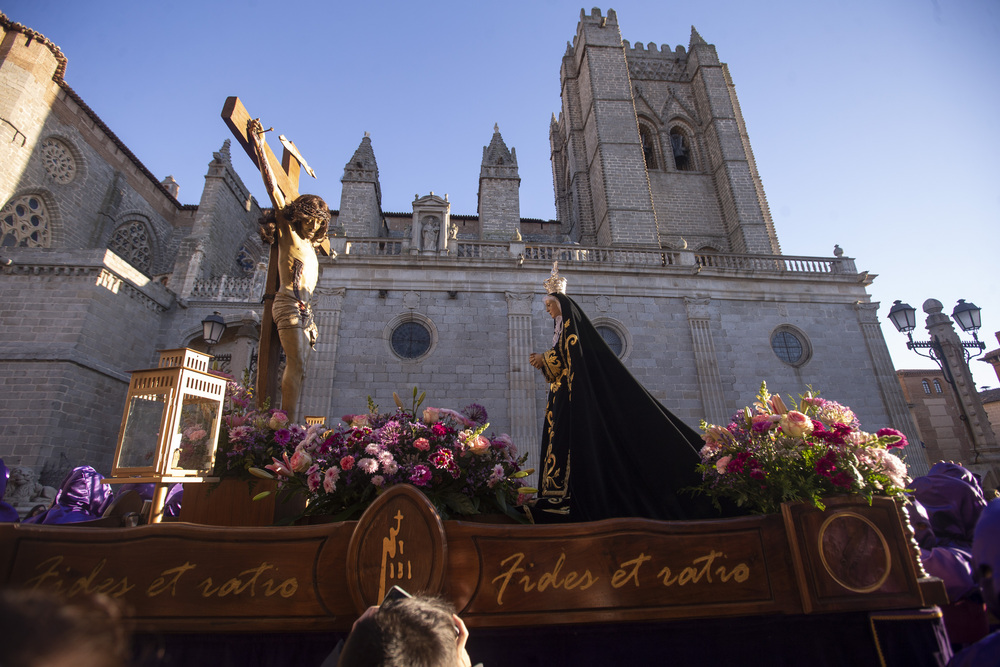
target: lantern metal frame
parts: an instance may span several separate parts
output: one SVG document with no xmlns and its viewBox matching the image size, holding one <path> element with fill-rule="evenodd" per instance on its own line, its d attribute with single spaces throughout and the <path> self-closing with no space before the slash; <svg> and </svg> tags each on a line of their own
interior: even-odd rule
<svg viewBox="0 0 1000 667">
<path fill-rule="evenodd" d="M 106 483 L 151 482 L 158 485 L 157 495 L 161 497 L 167 483 L 210 481 L 219 437 L 227 380 L 208 372 L 211 355 L 188 348 L 162 350 L 157 368 L 132 372 L 110 477 Z"/>
</svg>

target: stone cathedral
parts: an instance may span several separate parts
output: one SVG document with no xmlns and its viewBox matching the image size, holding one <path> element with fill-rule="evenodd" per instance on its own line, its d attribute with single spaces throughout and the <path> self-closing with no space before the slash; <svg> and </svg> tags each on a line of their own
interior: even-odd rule
<svg viewBox="0 0 1000 667">
<path fill-rule="evenodd" d="M 560 66 L 562 107 L 550 120 L 550 142 L 557 221 L 522 216 L 516 149 L 505 144 L 498 127 L 484 134 L 477 212 L 452 212 L 449 200 L 432 192 L 414 197 L 411 211 L 383 211 L 375 145 L 367 135 L 345 160 L 340 199 L 329 230 L 337 258 L 323 258 L 314 306 L 321 337 L 312 355 L 299 413 L 337 423 L 341 415 L 364 411 L 368 395 L 385 410 L 392 406 L 392 392 L 427 391 L 426 405 L 459 409 L 475 401 L 489 410 L 490 431 L 508 433 L 536 466 L 547 386 L 527 356 L 551 345 L 552 322 L 542 311 L 543 282 L 556 259 L 574 297 L 637 378 L 672 411 L 696 428 L 700 420 L 727 423 L 733 411 L 751 402 L 763 379 L 773 391 L 797 396 L 810 386 L 853 408 L 866 428 L 895 427 L 918 442 L 867 288 L 873 278 L 836 247 L 811 258 L 782 255 L 730 73 L 713 46 L 692 29 L 686 48 L 623 41 L 615 12 L 583 12 Z M 199 201 L 181 204 L 174 179 L 154 176 L 63 78 L 67 57 L 43 35 L 0 14 L 0 257 L 3 261 L 0 306 L 0 456 L 9 465 L 31 466 L 51 485 L 76 464 L 109 471 L 131 371 L 155 366 L 157 350 L 184 347 L 207 350 L 200 321 L 217 311 L 227 323 L 226 334 L 210 351 L 234 376 L 255 365 L 266 255 L 255 230 L 261 210 L 235 168 L 225 126 L 219 122 L 220 150 L 211 156 Z M 927 471 L 923 454 L 915 444 L 906 452 L 913 475 Z M 239 155 L 245 179 L 259 178 Z M 318 192 L 333 206 L 337 193 Z"/>
</svg>

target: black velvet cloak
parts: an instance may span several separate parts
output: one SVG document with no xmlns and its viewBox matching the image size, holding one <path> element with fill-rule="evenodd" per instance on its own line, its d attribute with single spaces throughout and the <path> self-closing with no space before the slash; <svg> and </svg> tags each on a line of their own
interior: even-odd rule
<svg viewBox="0 0 1000 667">
<path fill-rule="evenodd" d="M 633 377 L 572 298 L 556 293 L 562 312 L 562 330 L 553 348 L 545 352 L 543 373 L 551 384 L 543 426 L 542 452 L 538 500 L 531 512 L 534 522 L 590 521 L 616 517 L 641 517 L 662 520 L 719 518 L 709 499 L 686 490 L 701 483 L 701 476 L 696 470 L 702 441 L 700 435 L 674 416 Z"/>
</svg>

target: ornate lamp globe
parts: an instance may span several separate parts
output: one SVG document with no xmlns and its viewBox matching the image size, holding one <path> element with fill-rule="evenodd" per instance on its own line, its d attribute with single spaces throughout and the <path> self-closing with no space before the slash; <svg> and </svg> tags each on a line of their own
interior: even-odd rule
<svg viewBox="0 0 1000 667">
<path fill-rule="evenodd" d="M 916 312 L 914 308 L 908 304 L 904 303 L 896 299 L 888 314 L 889 318 L 899 332 L 907 333 L 915 329 L 916 323 Z"/>
<path fill-rule="evenodd" d="M 226 323 L 219 312 L 215 312 L 202 320 L 203 330 L 203 338 L 207 344 L 212 345 L 218 343 L 226 329 Z"/>
<path fill-rule="evenodd" d="M 968 303 L 963 299 L 959 299 L 957 304 L 952 313 L 952 317 L 965 332 L 976 332 L 981 326 L 981 309 L 972 303 Z"/>
</svg>

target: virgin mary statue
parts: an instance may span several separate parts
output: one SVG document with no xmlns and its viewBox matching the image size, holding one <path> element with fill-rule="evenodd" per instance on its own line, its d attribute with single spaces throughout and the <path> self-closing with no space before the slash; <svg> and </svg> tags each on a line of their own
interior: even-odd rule
<svg viewBox="0 0 1000 667">
<path fill-rule="evenodd" d="M 545 308 L 555 321 L 552 348 L 530 356 L 530 363 L 541 371 L 549 383 L 541 446 L 542 457 L 537 501 L 529 511 L 534 522 L 591 521 L 615 517 L 641 517 L 662 520 L 679 520 L 719 518 L 709 499 L 685 490 L 702 482 L 696 467 L 702 442 L 698 434 L 670 412 L 637 381 L 606 343 L 576 302 L 565 294 L 565 278 L 559 277 L 557 264 L 546 282 Z"/>
</svg>

